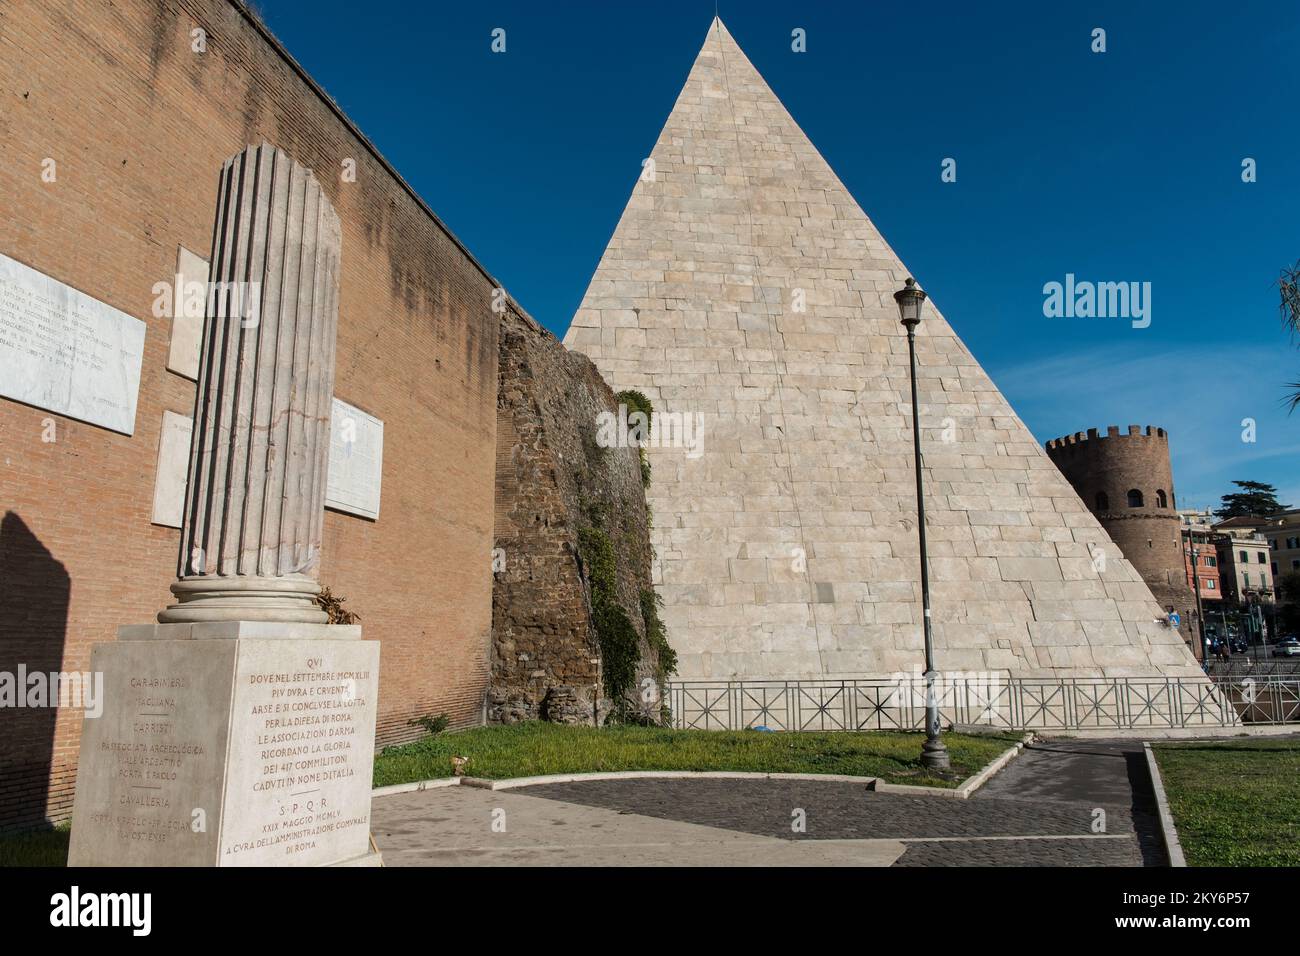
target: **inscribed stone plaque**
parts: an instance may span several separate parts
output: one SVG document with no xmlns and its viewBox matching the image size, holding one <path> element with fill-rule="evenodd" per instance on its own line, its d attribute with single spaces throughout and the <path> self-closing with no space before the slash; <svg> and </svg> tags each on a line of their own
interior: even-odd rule
<svg viewBox="0 0 1300 956">
<path fill-rule="evenodd" d="M 160 437 L 152 520 L 154 524 L 177 528 L 181 528 L 192 434 L 192 417 L 165 410 Z"/>
<path fill-rule="evenodd" d="M 167 368 L 192 380 L 197 380 L 209 274 L 209 262 L 182 246 L 178 246 L 176 272 L 170 281 L 172 290 L 172 326 Z"/>
<path fill-rule="evenodd" d="M 84 720 L 69 858 L 70 865 L 159 866 L 210 866 L 218 857 L 221 786 L 227 743 L 237 641 L 206 641 L 124 641 L 96 644 L 92 652 L 92 672 L 103 675 L 102 715 Z"/>
<path fill-rule="evenodd" d="M 369 640 L 241 640 L 232 715 L 232 741 L 226 775 L 226 794 L 219 865 L 296 866 L 324 865 L 361 856 L 368 852 L 378 678 L 379 644 Z"/>
<path fill-rule="evenodd" d="M 94 646 L 92 668 L 103 675 L 103 714 L 84 719 L 69 865 L 316 866 L 354 860 L 368 853 L 379 656 L 379 643 L 360 639 L 124 640 Z"/>
<path fill-rule="evenodd" d="M 145 333 L 145 323 L 6 256 L 0 254 L 0 395 L 129 435 L 133 434 Z"/>
<path fill-rule="evenodd" d="M 330 453 L 325 503 L 327 507 L 373 519 L 379 516 L 383 449 L 383 422 L 345 402 L 333 398 Z"/>
</svg>

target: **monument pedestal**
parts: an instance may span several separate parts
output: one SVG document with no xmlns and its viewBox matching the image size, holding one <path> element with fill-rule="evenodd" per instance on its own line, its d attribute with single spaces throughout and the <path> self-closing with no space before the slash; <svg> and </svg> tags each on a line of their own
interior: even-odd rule
<svg viewBox="0 0 1300 956">
<path fill-rule="evenodd" d="M 290 866 L 379 865 L 368 838 L 380 648 L 377 642 L 361 640 L 361 626 L 237 621 L 120 627 L 117 641 L 93 646 L 91 669 L 104 677 L 103 714 L 84 719 L 69 861 L 70 866 Z"/>
</svg>

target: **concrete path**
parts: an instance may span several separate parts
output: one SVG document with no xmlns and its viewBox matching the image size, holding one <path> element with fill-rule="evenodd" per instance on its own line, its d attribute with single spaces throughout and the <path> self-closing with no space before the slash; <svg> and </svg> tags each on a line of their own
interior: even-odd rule
<svg viewBox="0 0 1300 956">
<path fill-rule="evenodd" d="M 796 780 L 640 779 L 543 784 L 505 792 L 456 787 L 376 798 L 373 805 L 373 830 L 388 865 L 786 865 L 933 866 L 1000 865 L 1140 866 L 1166 864 L 1140 742 L 1076 740 L 1037 743 L 1030 747 L 969 800 L 872 792 L 859 783 Z"/>
</svg>

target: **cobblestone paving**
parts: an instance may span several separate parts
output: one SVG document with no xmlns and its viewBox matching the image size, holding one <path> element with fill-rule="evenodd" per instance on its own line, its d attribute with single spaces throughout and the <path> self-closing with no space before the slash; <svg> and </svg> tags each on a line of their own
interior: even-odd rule
<svg viewBox="0 0 1300 956">
<path fill-rule="evenodd" d="M 531 796 L 786 839 L 898 839 L 918 841 L 951 838 L 945 842 L 913 842 L 897 865 L 1025 865 L 1118 866 L 1163 865 L 1165 861 L 1139 742 L 1061 741 L 1033 745 L 969 800 L 872 792 L 859 784 L 825 781 L 686 779 L 638 779 L 539 785 L 519 791 Z M 795 810 L 805 811 L 806 833 L 792 832 Z M 1098 809 L 1105 812 L 1105 837 L 1093 834 Z M 1020 837 L 1009 840 L 979 839 L 990 837 Z M 1032 839 L 1055 836 L 1081 839 Z"/>
</svg>

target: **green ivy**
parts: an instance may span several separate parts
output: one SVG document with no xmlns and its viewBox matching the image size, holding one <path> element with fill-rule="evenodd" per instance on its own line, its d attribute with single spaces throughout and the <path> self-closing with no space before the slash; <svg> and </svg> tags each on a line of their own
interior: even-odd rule
<svg viewBox="0 0 1300 956">
<path fill-rule="evenodd" d="M 618 392 L 615 396 L 616 403 L 626 405 L 629 411 L 629 416 L 634 412 L 640 412 L 645 416 L 646 424 L 646 437 L 650 437 L 650 430 L 653 419 L 653 405 L 646 395 L 638 390 L 630 389 Z"/>
<path fill-rule="evenodd" d="M 658 613 L 663 604 L 662 596 L 651 587 L 640 591 L 640 604 L 647 640 L 651 647 L 655 649 L 658 662 L 657 676 L 660 682 L 676 672 L 678 662 L 676 653 L 667 641 L 666 629 Z"/>
<path fill-rule="evenodd" d="M 640 412 L 646 417 L 645 438 L 649 439 L 653 420 L 653 406 L 648 397 L 638 390 L 632 389 L 619 392 L 615 396 L 616 402 L 628 407 L 629 418 L 633 412 Z M 650 487 L 652 467 L 647 457 L 644 446 L 638 447 L 641 476 L 643 487 Z"/>
<path fill-rule="evenodd" d="M 602 670 L 606 692 L 618 705 L 634 687 L 637 664 L 640 660 L 639 637 L 632 622 L 616 599 L 616 565 L 613 544 L 603 530 L 592 527 L 579 530 L 579 546 L 591 586 L 593 613 L 602 659 Z"/>
</svg>

